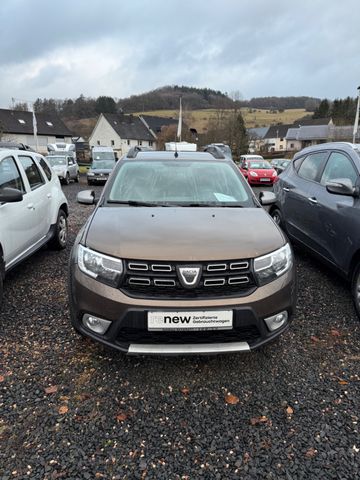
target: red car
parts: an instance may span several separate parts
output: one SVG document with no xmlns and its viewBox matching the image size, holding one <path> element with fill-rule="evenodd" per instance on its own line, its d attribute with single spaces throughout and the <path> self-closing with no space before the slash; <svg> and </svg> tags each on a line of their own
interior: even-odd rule
<svg viewBox="0 0 360 480">
<path fill-rule="evenodd" d="M 240 165 L 240 170 L 250 185 L 268 184 L 272 185 L 277 178 L 277 172 L 271 165 L 268 161 L 264 160 L 259 160 L 256 159 L 252 160 L 247 160 L 243 161 Z"/>
</svg>

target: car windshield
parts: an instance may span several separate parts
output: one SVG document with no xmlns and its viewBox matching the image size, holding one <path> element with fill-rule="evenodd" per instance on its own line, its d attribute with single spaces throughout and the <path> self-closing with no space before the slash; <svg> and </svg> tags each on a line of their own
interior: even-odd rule
<svg viewBox="0 0 360 480">
<path fill-rule="evenodd" d="M 221 206 L 255 207 L 255 203 L 249 190 L 233 166 L 225 162 L 203 161 L 169 161 L 151 160 L 139 161 L 124 162 L 119 169 L 113 182 L 106 200 L 109 204 L 114 203 L 146 204 L 153 206 Z"/>
<path fill-rule="evenodd" d="M 91 167 L 93 170 L 102 169 L 111 169 L 113 168 L 115 164 L 115 160 L 108 160 L 104 159 L 106 160 L 97 160 L 93 161 Z"/>
<path fill-rule="evenodd" d="M 66 159 L 66 157 L 60 156 L 46 156 L 47 159 L 51 165 L 52 166 L 65 165 L 67 164 Z"/>
<path fill-rule="evenodd" d="M 248 168 L 255 169 L 272 169 L 273 167 L 268 162 L 264 161 L 260 161 L 256 160 L 258 161 L 249 161 L 248 164 Z"/>
<path fill-rule="evenodd" d="M 92 153 L 92 157 L 93 161 L 101 161 L 99 160 L 111 161 L 115 162 L 115 155 L 113 152 L 109 151 L 105 151 L 101 152 L 94 152 Z"/>
</svg>

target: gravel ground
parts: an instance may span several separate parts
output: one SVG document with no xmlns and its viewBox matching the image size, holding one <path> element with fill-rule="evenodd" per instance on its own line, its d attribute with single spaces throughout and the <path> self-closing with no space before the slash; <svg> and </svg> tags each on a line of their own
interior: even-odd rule
<svg viewBox="0 0 360 480">
<path fill-rule="evenodd" d="M 348 290 L 341 280 L 303 253 L 297 252 L 299 287 L 298 307 L 291 330 L 275 343 L 258 352 L 214 357 L 154 358 L 127 357 L 77 336 L 70 327 L 66 288 L 66 274 L 70 248 L 60 253 L 44 249 L 9 274 L 5 283 L 5 299 L 0 319 L 0 478 L 61 479 L 271 479 L 359 479 L 360 438 L 358 432 L 360 393 L 360 329 Z M 91 210 L 75 203 L 76 192 L 85 186 L 72 184 L 63 188 L 71 204 L 70 227 L 70 244 Z"/>
</svg>

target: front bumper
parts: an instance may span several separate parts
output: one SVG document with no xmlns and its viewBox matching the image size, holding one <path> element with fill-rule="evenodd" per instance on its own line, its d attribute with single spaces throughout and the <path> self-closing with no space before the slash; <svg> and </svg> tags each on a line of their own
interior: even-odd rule
<svg viewBox="0 0 360 480">
<path fill-rule="evenodd" d="M 69 281 L 69 288 L 71 319 L 74 328 L 80 333 L 106 345 L 128 354 L 166 355 L 207 354 L 248 351 L 255 349 L 273 340 L 288 328 L 296 302 L 296 283 L 294 267 L 288 272 L 273 282 L 258 288 L 251 294 L 245 297 L 233 298 L 209 298 L 194 300 L 164 300 L 136 298 L 129 297 L 119 290 L 105 285 L 91 278 L 80 271 L 77 264 L 72 261 L 70 266 Z M 181 311 L 226 310 L 233 310 L 233 328 L 229 330 L 149 332 L 147 328 L 147 312 L 152 311 Z M 86 313 L 112 322 L 104 335 L 95 333 L 83 325 L 82 320 Z M 288 312 L 288 321 L 275 331 L 269 331 L 264 319 L 283 311 Z"/>
<path fill-rule="evenodd" d="M 269 185 L 273 185 L 274 182 L 277 177 L 254 177 L 248 176 L 248 180 L 249 184 L 254 185 L 265 185 L 263 186 Z M 267 178 L 266 179 L 266 180 L 263 179 Z"/>
<path fill-rule="evenodd" d="M 106 175 L 102 176 L 87 176 L 87 180 L 90 182 L 95 183 L 106 183 L 107 179 L 108 181 L 109 176 L 108 175 L 104 176 Z"/>
</svg>

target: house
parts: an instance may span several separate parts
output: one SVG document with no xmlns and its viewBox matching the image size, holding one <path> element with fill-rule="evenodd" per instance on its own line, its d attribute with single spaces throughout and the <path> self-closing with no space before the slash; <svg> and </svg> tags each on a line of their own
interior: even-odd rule
<svg viewBox="0 0 360 480">
<path fill-rule="evenodd" d="M 315 145 L 329 141 L 330 131 L 330 125 L 311 125 L 307 126 L 301 126 L 297 128 L 290 128 L 286 136 L 287 150 L 292 151 L 297 151 L 303 148 L 310 146 Z"/>
<path fill-rule="evenodd" d="M 268 152 L 273 152 L 286 151 L 286 136 L 289 128 L 291 128 L 295 125 L 280 124 L 282 125 L 274 125 L 269 127 L 268 130 L 264 136 L 263 140 L 265 145 Z"/>
<path fill-rule="evenodd" d="M 89 146 L 91 147 L 100 145 L 105 146 L 111 146 L 118 155 L 119 158 L 124 155 L 133 147 L 138 145 L 141 146 L 155 147 L 156 140 L 156 136 L 144 123 L 138 116 L 121 114 L 116 114 L 102 113 L 99 117 L 95 126 L 89 138 Z"/>
<path fill-rule="evenodd" d="M 3 141 L 8 141 L 26 144 L 43 154 L 47 154 L 47 144 L 50 143 L 62 142 L 72 144 L 72 137 L 73 133 L 68 129 L 59 117 L 55 114 L 36 113 L 37 135 L 37 145 L 34 137 L 33 124 L 33 112 L 4 109 L 0 109 L 0 139 Z"/>
<path fill-rule="evenodd" d="M 264 147 L 264 137 L 268 131 L 269 127 L 260 127 L 256 128 L 251 128 L 247 129 L 247 133 L 249 142 L 249 153 L 254 153 L 262 151 Z"/>
<path fill-rule="evenodd" d="M 146 127 L 156 136 L 160 133 L 161 133 L 162 129 L 171 126 L 177 126 L 178 124 L 178 120 L 171 117 L 160 117 L 149 115 L 140 115 L 139 117 L 143 122 Z"/>
</svg>

